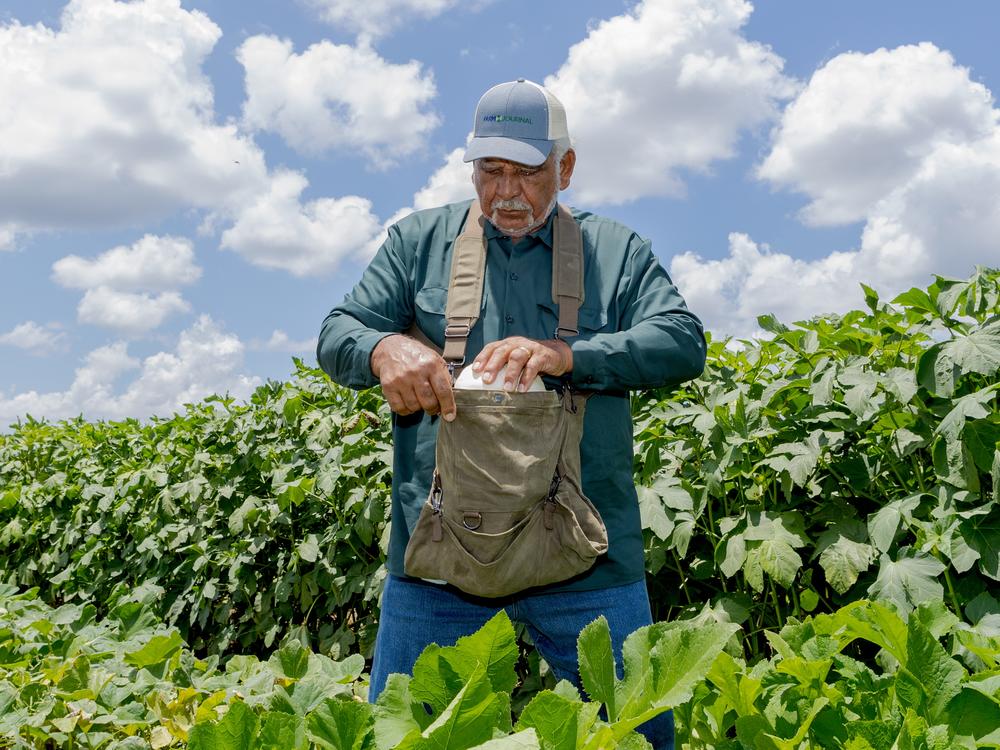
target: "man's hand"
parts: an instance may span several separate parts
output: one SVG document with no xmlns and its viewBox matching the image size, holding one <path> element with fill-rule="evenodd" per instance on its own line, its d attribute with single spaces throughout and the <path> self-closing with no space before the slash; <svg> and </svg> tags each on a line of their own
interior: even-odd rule
<svg viewBox="0 0 1000 750">
<path fill-rule="evenodd" d="M 561 340 L 536 340 L 515 336 L 491 343 L 485 346 L 472 363 L 473 370 L 477 373 L 482 373 L 483 382 L 489 384 L 494 380 L 501 369 L 506 365 L 503 390 L 511 391 L 515 389 L 525 391 L 537 375 L 544 374 L 559 376 L 571 371 L 573 366 L 572 350 L 566 342 Z"/>
<path fill-rule="evenodd" d="M 449 372 L 443 358 L 434 351 L 412 338 L 402 335 L 393 335 L 382 339 L 372 352 L 371 361 L 372 372 L 380 380 L 383 392 L 392 411 L 404 416 L 422 410 L 431 415 L 441 413 L 445 420 L 451 421 L 455 418 L 456 410 Z"/>
</svg>

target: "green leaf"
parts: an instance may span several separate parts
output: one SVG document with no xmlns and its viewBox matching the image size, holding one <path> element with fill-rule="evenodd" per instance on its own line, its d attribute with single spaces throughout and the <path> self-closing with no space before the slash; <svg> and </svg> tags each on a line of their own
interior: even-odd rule
<svg viewBox="0 0 1000 750">
<path fill-rule="evenodd" d="M 422 732 L 411 731 L 397 746 L 401 750 L 417 749 L 424 750 L 462 750 L 485 742 L 492 738 L 494 729 L 500 726 L 503 714 L 507 713 L 507 722 L 509 726 L 509 701 L 502 699 L 501 694 L 493 692 L 484 668 L 480 665 L 473 673 L 467 682 L 443 712 Z"/>
<path fill-rule="evenodd" d="M 869 593 L 874 596 L 891 602 L 904 611 L 909 611 L 922 602 L 943 597 L 943 586 L 935 579 L 944 572 L 944 565 L 935 558 L 910 548 L 902 548 L 895 562 L 886 553 L 879 558 L 880 567 L 877 579 L 869 588 Z"/>
<path fill-rule="evenodd" d="M 868 519 L 868 530 L 869 536 L 876 549 L 883 553 L 888 552 L 901 525 L 912 523 L 913 515 L 920 503 L 921 495 L 915 494 L 886 504 Z"/>
<path fill-rule="evenodd" d="M 152 638 L 140 649 L 125 654 L 125 662 L 138 668 L 146 668 L 162 664 L 178 652 L 183 644 L 183 640 L 177 631 L 173 631 L 168 635 L 159 635 Z"/>
<path fill-rule="evenodd" d="M 996 399 L 996 391 L 1000 386 L 1000 382 L 962 397 L 953 402 L 952 408 L 935 430 L 935 434 L 942 434 L 950 440 L 957 440 L 962 433 L 968 419 L 978 420 L 989 416 L 990 410 L 986 407 Z"/>
<path fill-rule="evenodd" d="M 271 656 L 268 663 L 276 676 L 294 680 L 298 680 L 305 676 L 308 670 L 311 652 L 297 640 L 293 639 L 288 641 Z"/>
<path fill-rule="evenodd" d="M 910 618 L 908 624 L 906 660 L 896 675 L 896 695 L 902 705 L 913 709 L 933 724 L 947 721 L 946 711 L 947 705 L 959 692 L 966 673 L 960 664 L 951 658 L 928 630 L 920 622 L 916 616 Z"/>
<path fill-rule="evenodd" d="M 528 728 L 527 730 L 503 737 L 497 738 L 476 746 L 471 750 L 540 750 L 541 746 L 534 730 Z"/>
<path fill-rule="evenodd" d="M 991 377 L 1000 367 L 1000 320 L 972 331 L 967 335 L 934 345 L 925 351 L 918 360 L 917 377 L 919 384 L 932 393 L 944 397 L 952 397 L 957 381 L 966 374 L 974 372 Z"/>
<path fill-rule="evenodd" d="M 990 510 L 988 514 L 971 517 L 962 521 L 961 527 L 964 540 L 979 556 L 979 568 L 982 573 L 996 581 L 1000 581 L 1000 506 L 995 502 L 990 504 Z"/>
<path fill-rule="evenodd" d="M 952 725 L 958 734 L 975 737 L 981 747 L 1000 745 L 1000 680 L 995 674 L 993 677 L 971 681 L 963 685 L 959 693 L 948 707 Z"/>
<path fill-rule="evenodd" d="M 610 630 L 606 619 L 603 615 L 583 628 L 578 639 L 578 661 L 581 680 L 584 688 L 592 701 L 605 704 L 609 717 L 613 722 L 617 717 L 617 708 L 615 698 L 616 672 Z"/>
<path fill-rule="evenodd" d="M 234 701 L 230 706 L 225 716 L 218 722 L 199 723 L 191 728 L 188 738 L 188 750 L 254 750 L 258 720 L 252 710 L 240 701 Z"/>
<path fill-rule="evenodd" d="M 649 529 L 662 541 L 666 541 L 672 534 L 674 527 L 673 521 L 669 518 L 659 495 L 656 491 L 648 487 L 638 487 L 640 517 L 643 528 Z"/>
<path fill-rule="evenodd" d="M 503 692 L 511 692 L 518 681 L 515 669 L 518 651 L 514 629 L 506 612 L 501 610 L 474 634 L 460 638 L 453 647 L 442 649 L 442 654 L 456 670 L 459 675 L 466 678 L 473 673 L 476 664 L 483 666 L 494 691 Z"/>
<path fill-rule="evenodd" d="M 306 721 L 308 736 L 311 741 L 328 750 L 361 750 L 371 744 L 373 725 L 372 709 L 369 704 L 351 699 L 339 699 L 327 698 L 309 715 Z"/>
<path fill-rule="evenodd" d="M 856 582 L 859 574 L 867 570 L 873 561 L 876 553 L 875 549 L 867 542 L 868 533 L 866 527 L 861 522 L 852 519 L 839 522 L 821 535 L 817 543 L 820 564 L 824 571 L 827 582 L 840 594 L 846 593 Z"/>
<path fill-rule="evenodd" d="M 1000 425 L 986 420 L 979 420 L 965 425 L 964 438 L 966 445 L 971 453 L 978 469 L 984 474 L 990 474 L 998 453 L 997 448 L 1000 441 Z"/>
<path fill-rule="evenodd" d="M 795 576 L 802 565 L 801 559 L 796 551 L 786 542 L 780 539 L 770 539 L 761 542 L 758 552 L 761 568 L 778 583 L 785 588 L 790 588 L 794 581 Z"/>
<path fill-rule="evenodd" d="M 643 638 L 653 646 L 649 650 L 649 660 L 642 659 L 637 663 L 632 649 L 632 658 L 625 659 L 625 676 L 619 692 L 628 699 L 619 707 L 619 719 L 614 726 L 615 736 L 620 737 L 667 709 L 673 708 L 690 699 L 695 686 L 705 678 L 715 660 L 739 626 L 731 623 L 657 623 L 645 629 Z"/>
<path fill-rule="evenodd" d="M 411 695 L 409 688 L 411 680 L 410 676 L 399 674 L 390 674 L 385 688 L 378 698 L 373 710 L 374 718 L 374 736 L 378 750 L 389 750 L 398 746 L 404 737 L 414 732 L 418 734 L 429 725 L 432 719 L 423 708 L 422 704 Z"/>
<path fill-rule="evenodd" d="M 260 725 L 258 735 L 254 744 L 255 750 L 305 750 L 307 745 L 304 722 L 300 716 L 282 713 L 267 712 L 260 720 Z"/>
<path fill-rule="evenodd" d="M 551 691 L 542 691 L 535 695 L 521 713 L 516 728 L 521 729 L 533 728 L 546 750 L 576 750 L 580 732 L 578 719 L 580 708 L 583 704 L 578 700 L 572 700 Z"/>
<path fill-rule="evenodd" d="M 317 534 L 309 534 L 297 547 L 299 558 L 307 562 L 315 562 L 318 558 L 320 553 Z"/>
</svg>

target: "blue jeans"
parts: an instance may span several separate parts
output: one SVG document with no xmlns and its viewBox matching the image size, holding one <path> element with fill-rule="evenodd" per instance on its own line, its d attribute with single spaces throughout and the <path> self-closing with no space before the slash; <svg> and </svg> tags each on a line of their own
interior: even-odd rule
<svg viewBox="0 0 1000 750">
<path fill-rule="evenodd" d="M 426 646 L 433 642 L 443 646 L 453 645 L 459 637 L 475 632 L 502 608 L 512 620 L 525 625 L 537 649 L 559 679 L 566 679 L 580 688 L 577 659 L 577 637 L 584 626 L 603 614 L 608 622 L 620 678 L 622 667 L 622 645 L 627 635 L 652 622 L 645 581 L 617 587 L 585 591 L 532 594 L 500 600 L 482 599 L 466 595 L 450 587 L 389 575 L 385 583 L 368 698 L 374 702 L 385 686 L 389 673 L 411 674 L 416 659 Z M 674 750 L 673 715 L 668 712 L 657 717 L 639 729 L 657 750 Z"/>
</svg>

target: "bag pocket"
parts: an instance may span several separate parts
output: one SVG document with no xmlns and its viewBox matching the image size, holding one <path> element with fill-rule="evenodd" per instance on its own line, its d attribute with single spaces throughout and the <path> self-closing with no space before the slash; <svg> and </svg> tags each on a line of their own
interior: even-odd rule
<svg viewBox="0 0 1000 750">
<path fill-rule="evenodd" d="M 459 498 L 462 510 L 481 511 L 501 510 L 511 512 L 525 510 L 545 495 L 558 459 L 558 451 L 552 447 L 561 444 L 566 428 L 562 407 L 555 392 L 521 393 L 506 393 L 502 391 L 459 391 L 455 392 L 457 411 L 456 420 L 439 424 L 436 453 L 445 491 L 453 498 Z"/>
</svg>

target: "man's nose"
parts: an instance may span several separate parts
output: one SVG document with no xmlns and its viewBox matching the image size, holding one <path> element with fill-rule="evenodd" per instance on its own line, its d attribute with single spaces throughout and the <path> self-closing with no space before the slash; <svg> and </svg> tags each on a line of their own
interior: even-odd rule
<svg viewBox="0 0 1000 750">
<path fill-rule="evenodd" d="M 521 181 L 519 176 L 512 172 L 501 175 L 497 188 L 498 195 L 503 199 L 508 200 L 517 197 L 521 192 Z"/>
</svg>

